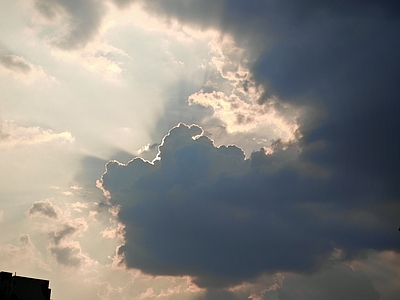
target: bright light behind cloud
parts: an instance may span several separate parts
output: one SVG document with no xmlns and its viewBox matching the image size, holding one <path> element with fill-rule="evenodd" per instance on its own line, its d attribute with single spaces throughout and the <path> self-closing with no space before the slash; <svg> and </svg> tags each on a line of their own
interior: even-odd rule
<svg viewBox="0 0 400 300">
<path fill-rule="evenodd" d="M 200 300 L 230 299 L 277 300 L 332 295 L 344 290 L 355 299 L 377 299 L 377 289 L 384 290 L 382 299 L 390 299 L 400 291 L 398 264 L 398 243 L 390 229 L 398 220 L 398 155 L 392 143 L 399 110 L 392 98 L 399 93 L 391 87 L 399 69 L 391 49 L 398 49 L 392 26 L 398 24 L 398 16 L 378 1 L 349 2 L 345 14 L 337 4 L 257 1 L 187 0 L 18 0 L 0 2 L 0 225 L 0 270 L 49 279 L 54 299 L 120 300 L 125 299 Z M 358 254 L 371 253 L 366 261 Z M 306 278 L 301 274 L 316 270 Z"/>
</svg>

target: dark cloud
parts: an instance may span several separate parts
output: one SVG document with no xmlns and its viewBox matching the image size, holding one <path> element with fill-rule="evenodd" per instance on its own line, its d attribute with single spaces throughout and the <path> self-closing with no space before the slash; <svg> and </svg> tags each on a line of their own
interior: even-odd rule
<svg viewBox="0 0 400 300">
<path fill-rule="evenodd" d="M 57 245 L 64 239 L 68 236 L 70 236 L 77 232 L 80 229 L 77 227 L 73 226 L 70 224 L 65 224 L 62 229 L 59 230 L 55 232 L 52 232 L 49 234 L 53 241 L 55 245 Z"/>
<path fill-rule="evenodd" d="M 28 234 L 24 234 L 19 236 L 19 240 L 24 246 L 33 247 L 34 247 L 32 243 L 29 235 Z"/>
<path fill-rule="evenodd" d="M 211 289 L 209 290 L 208 290 L 202 295 L 196 298 L 196 300 L 218 300 L 222 299 L 227 300 L 245 300 L 249 299 L 247 296 L 243 297 L 239 296 L 234 293 L 228 291 L 222 290 L 215 290 Z"/>
<path fill-rule="evenodd" d="M 137 268 L 152 275 L 190 275 L 195 277 L 195 283 L 203 287 L 223 287 L 249 280 L 263 273 L 280 271 L 311 272 L 327 259 L 335 248 L 343 249 L 345 259 L 356 257 L 368 249 L 382 250 L 389 249 L 400 250 L 400 242 L 394 223 L 373 207 L 389 205 L 382 196 L 381 184 L 368 178 L 354 178 L 352 174 L 343 174 L 332 169 L 320 169 L 302 156 L 297 147 L 275 143 L 275 153 L 267 156 L 263 150 L 252 153 L 251 159 L 245 160 L 242 150 L 234 146 L 216 148 L 197 126 L 188 127 L 182 124 L 170 131 L 159 148 L 159 159 L 152 163 L 137 159 L 124 166 L 114 161 L 107 164 L 107 170 L 102 179 L 102 187 L 110 193 L 110 204 L 119 207 L 118 220 L 125 225 L 125 244 L 119 248 L 119 253 L 129 268 Z"/>
<path fill-rule="evenodd" d="M 72 237 L 82 232 L 87 230 L 87 226 L 86 222 L 82 219 L 78 218 L 70 222 L 63 224 L 61 228 L 57 230 L 50 232 L 49 236 L 51 240 L 51 243 L 49 247 L 51 253 L 55 258 L 58 263 L 65 266 L 74 267 L 78 267 L 82 265 L 90 259 L 82 253 L 80 245 L 77 241 L 73 241 Z"/>
<path fill-rule="evenodd" d="M 73 49 L 85 46 L 96 34 L 101 23 L 104 11 L 104 5 L 102 1 L 94 0 L 42 0 L 35 0 L 35 7 L 46 19 L 51 20 L 61 17 L 62 22 L 66 22 L 67 30 L 59 35 L 53 37 L 53 43 L 58 47 L 67 50 Z"/>
<path fill-rule="evenodd" d="M 32 206 L 28 211 L 28 215 L 32 216 L 36 215 L 43 216 L 50 218 L 57 219 L 59 216 L 59 211 L 57 207 L 52 204 L 49 200 L 43 200 L 45 201 L 40 201 L 34 202 Z"/>
<path fill-rule="evenodd" d="M 214 28 L 233 36 L 238 45 L 245 48 L 252 61 L 251 70 L 257 82 L 265 87 L 266 95 L 258 100 L 262 105 L 270 95 L 277 95 L 280 101 L 275 105 L 280 112 L 287 103 L 302 109 L 303 114 L 299 119 L 298 145 L 274 145 L 275 153 L 267 156 L 263 150 L 254 152 L 247 161 L 238 147 L 214 147 L 207 137 L 191 139 L 202 131 L 196 126 L 175 128 L 165 139 L 160 149 L 160 159 L 152 164 L 137 158 L 125 166 L 110 161 L 103 179 L 103 187 L 110 192 L 112 205 L 120 206 L 118 218 L 125 226 L 125 244 L 118 250 L 128 267 L 134 267 L 155 275 L 193 275 L 198 285 L 210 288 L 232 285 L 266 272 L 285 270 L 296 272 L 314 272 L 336 247 L 344 250 L 344 259 L 356 258 L 368 249 L 382 250 L 391 249 L 398 251 L 400 246 L 396 230 L 400 216 L 400 160 L 397 152 L 400 147 L 397 137 L 400 126 L 400 106 L 399 95 L 400 61 L 397 57 L 400 49 L 399 5 L 393 1 L 261 1 L 257 0 L 213 1 L 149 0 L 142 3 L 149 12 L 167 20 L 174 19 L 198 28 Z M 159 121 L 159 128 L 181 121 L 197 122 L 210 112 L 200 110 L 192 115 L 182 108 L 186 99 L 194 91 L 186 87 L 177 100 L 169 101 L 168 117 Z M 76 23 L 85 30 L 65 38 L 66 48 L 79 46 L 92 37 L 101 16 L 101 10 L 95 8 L 85 24 Z M 83 16 L 76 11 L 77 2 L 53 1 L 50 6 L 40 8 L 48 18 L 52 18 L 52 7 L 63 7 L 77 21 Z M 350 270 L 335 270 L 335 274 L 352 277 Z M 114 0 L 117 5 L 123 7 L 134 1 Z M 281 297 L 290 297 L 290 289 L 282 289 Z M 82 1 L 90 9 L 94 2 Z"/>
<path fill-rule="evenodd" d="M 58 230 L 50 232 L 49 235 L 55 245 L 58 245 L 68 237 L 72 236 L 76 234 L 87 230 L 87 224 L 83 219 L 77 218 L 72 222 L 68 222 L 62 225 L 62 228 Z"/>
<path fill-rule="evenodd" d="M 283 113 L 282 104 L 287 103 L 302 108 L 303 116 L 298 120 L 304 149 L 304 157 L 326 167 L 352 173 L 356 176 L 368 174 L 376 179 L 381 178 L 382 184 L 386 185 L 387 197 L 396 198 L 400 191 L 398 183 L 399 179 L 400 160 L 397 154 L 399 143 L 395 137 L 400 126 L 400 107 L 399 94 L 400 62 L 397 58 L 400 47 L 400 5 L 392 1 L 339 1 L 331 2 L 301 1 L 240 1 L 185 1 L 185 6 L 178 0 L 162 1 L 146 1 L 145 5 L 150 12 L 163 17 L 176 19 L 200 28 L 215 28 L 232 35 L 237 43 L 242 46 L 255 61 L 251 68 L 256 80 L 266 87 L 266 95 L 258 100 L 262 103 L 271 95 L 276 95 L 280 98 L 275 108 Z M 325 151 L 314 150 L 317 143 L 326 145 Z"/>
<path fill-rule="evenodd" d="M 82 259 L 79 247 L 71 246 L 55 246 L 50 248 L 51 254 L 55 256 L 57 262 L 62 265 L 73 267 L 77 267 L 81 265 L 82 263 Z"/>
<path fill-rule="evenodd" d="M 91 156 L 87 156 L 82 159 L 80 169 L 75 177 L 75 181 L 84 186 L 85 189 L 90 189 L 94 190 L 94 183 L 98 178 L 98 174 L 102 174 L 104 172 L 107 161 L 96 157 Z"/>
<path fill-rule="evenodd" d="M 308 277 L 292 275 L 287 276 L 284 280 L 281 288 L 277 290 L 279 300 L 313 300 L 322 299 L 330 300 L 341 299 L 356 300 L 361 299 L 375 300 L 380 299 L 380 295 L 375 289 L 371 281 L 366 274 L 360 271 L 353 270 L 348 266 L 340 264 L 342 265 L 335 265 L 320 271 Z"/>
</svg>

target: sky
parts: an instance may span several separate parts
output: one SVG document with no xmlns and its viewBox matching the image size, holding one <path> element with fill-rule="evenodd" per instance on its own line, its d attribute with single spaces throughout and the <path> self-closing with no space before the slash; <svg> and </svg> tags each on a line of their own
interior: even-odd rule
<svg viewBox="0 0 400 300">
<path fill-rule="evenodd" d="M 190 0 L 2 0 L 0 9 L 0 270 L 49 280 L 53 300 L 87 299 L 92 300 L 152 299 L 171 300 L 301 300 L 340 299 L 387 300 L 396 299 L 400 293 L 400 162 L 399 154 L 400 96 L 400 6 L 392 1 Z"/>
</svg>

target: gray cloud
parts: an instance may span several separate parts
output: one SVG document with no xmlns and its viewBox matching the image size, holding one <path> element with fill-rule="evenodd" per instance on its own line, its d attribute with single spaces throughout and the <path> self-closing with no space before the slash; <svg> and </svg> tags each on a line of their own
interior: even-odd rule
<svg viewBox="0 0 400 300">
<path fill-rule="evenodd" d="M 65 224 L 62 229 L 59 230 L 55 232 L 51 232 L 50 235 L 55 245 L 57 245 L 64 239 L 68 236 L 72 235 L 78 231 L 80 229 L 69 224 Z"/>
<path fill-rule="evenodd" d="M 380 295 L 375 289 L 367 275 L 361 271 L 353 270 L 348 266 L 340 264 L 331 266 L 308 277 L 296 276 L 297 275 L 288 276 L 284 279 L 282 287 L 277 292 L 279 300 L 315 300 L 319 299 L 334 300 L 336 299 L 351 300 L 363 299 L 374 300 L 380 299 Z"/>
<path fill-rule="evenodd" d="M 58 47 L 67 50 L 78 48 L 83 46 L 94 37 L 101 22 L 104 10 L 104 5 L 102 1 L 92 0 L 77 1 L 63 0 L 36 0 L 35 7 L 42 16 L 49 20 L 53 20 L 57 17 L 60 16 L 65 23 L 66 21 L 67 31 L 58 36 L 53 37 L 53 43 Z"/>
<path fill-rule="evenodd" d="M 29 235 L 28 234 L 24 234 L 19 236 L 19 241 L 25 246 L 32 247 L 32 248 L 34 247 L 32 243 Z"/>
<path fill-rule="evenodd" d="M 136 158 L 126 166 L 110 161 L 102 178 L 102 186 L 110 195 L 110 205 L 119 206 L 118 220 L 125 225 L 125 244 L 119 248 L 119 252 L 128 268 L 137 268 L 152 275 L 190 275 L 195 277 L 195 283 L 203 287 L 223 287 L 249 280 L 265 272 L 271 273 L 278 271 L 311 272 L 327 259 L 335 248 L 343 249 L 345 260 L 356 257 L 368 249 L 400 249 L 400 242 L 393 220 L 388 220 L 385 214 L 373 207 L 391 205 L 381 197 L 381 186 L 372 180 L 368 187 L 366 178 L 352 178 L 353 174 L 336 173 L 334 169 L 320 170 L 293 147 L 286 148 L 276 143 L 274 155 L 266 155 L 262 150 L 253 153 L 250 159 L 245 160 L 242 150 L 234 146 L 216 148 L 197 126 L 188 127 L 182 124 L 170 131 L 159 148 L 159 159 L 151 163 Z"/>
<path fill-rule="evenodd" d="M 50 202 L 50 200 L 46 200 L 42 201 L 38 201 L 34 202 L 32 206 L 28 211 L 28 215 L 33 216 L 37 215 L 40 216 L 44 216 L 50 218 L 57 219 L 59 216 L 59 209 Z"/>
<path fill-rule="evenodd" d="M 196 300 L 218 300 L 222 299 L 227 300 L 245 300 L 250 299 L 246 296 L 239 296 L 234 293 L 228 291 L 222 290 L 217 290 L 219 289 L 213 290 L 215 289 L 209 289 L 211 290 L 207 290 L 204 295 L 199 296 Z"/>
<path fill-rule="evenodd" d="M 87 230 L 87 226 L 86 222 L 82 219 L 77 218 L 73 221 L 63 224 L 61 228 L 57 230 L 50 232 L 49 236 L 51 240 L 51 243 L 49 247 L 51 253 L 55 258 L 58 263 L 65 266 L 73 267 L 77 267 L 81 266 L 86 262 L 91 260 L 85 255 L 82 252 L 80 244 L 76 241 L 71 238 L 82 232 Z"/>
<path fill-rule="evenodd" d="M 187 274 L 197 277 L 196 283 L 202 286 L 226 286 L 246 280 L 266 271 L 287 270 L 303 272 L 315 270 L 334 247 L 343 248 L 347 259 L 356 257 L 366 249 L 393 249 L 399 252 L 399 242 L 392 229 L 398 227 L 400 190 L 400 161 L 398 157 L 399 142 L 396 138 L 400 124 L 399 86 L 400 62 L 397 57 L 400 46 L 399 5 L 393 1 L 337 1 L 333 2 L 297 1 L 211 1 L 149 0 L 144 3 L 148 11 L 163 18 L 173 18 L 199 28 L 216 28 L 233 36 L 238 45 L 247 49 L 254 63 L 251 68 L 256 80 L 266 88 L 266 95 L 258 101 L 263 104 L 267 95 L 278 95 L 277 109 L 287 103 L 300 108 L 305 112 L 299 121 L 300 153 L 293 147 L 277 149 L 273 155 L 265 155 L 264 151 L 255 151 L 250 160 L 245 160 L 237 147 L 215 149 L 207 138 L 192 140 L 191 136 L 200 133 L 197 128 L 173 130 L 161 148 L 161 161 L 155 161 L 153 165 L 137 158 L 126 167 L 110 162 L 103 178 L 103 187 L 111 193 L 110 204 L 122 206 L 117 218 L 126 226 L 125 245 L 119 249 L 128 267 L 136 267 L 152 274 L 182 275 Z M 92 10 L 94 1 L 77 2 L 53 1 L 46 7 L 39 8 L 47 18 L 53 18 L 55 8 L 62 7 L 83 30 L 66 36 L 59 46 L 66 49 L 83 45 L 92 38 L 101 17 L 101 9 L 93 9 L 85 24 L 78 21 L 84 17 L 75 9 L 81 4 Z M 182 102 L 174 103 L 167 119 L 158 121 L 161 128 L 182 118 Z M 197 112 L 192 115 L 183 110 L 185 119 L 195 122 L 208 112 Z M 132 1 L 114 0 L 122 8 Z M 192 91 L 184 91 L 180 101 L 184 101 Z"/>
<path fill-rule="evenodd" d="M 303 156 L 317 164 L 356 176 L 380 178 L 387 197 L 397 198 L 400 194 L 399 179 L 400 161 L 397 154 L 399 143 L 395 137 L 400 124 L 399 86 L 397 82 L 400 77 L 400 63 L 397 58 L 400 47 L 399 30 L 400 6 L 392 1 L 342 1 L 318 3 L 314 1 L 301 2 L 289 0 L 276 2 L 264 1 L 186 1 L 184 6 L 177 0 L 164 1 L 155 0 L 144 3 L 149 11 L 164 18 L 172 18 L 199 28 L 216 28 L 233 36 L 238 45 L 244 47 L 254 62 L 250 68 L 256 80 L 265 87 L 266 94 L 258 100 L 261 104 L 271 95 L 277 95 L 279 99 L 275 108 L 282 113 L 285 103 L 301 108 L 303 115 L 298 121 L 304 149 Z M 326 144 L 325 150 L 316 149 L 315 144 Z M 190 120 L 186 117 L 187 122 L 198 122 L 197 119 Z"/>
<path fill-rule="evenodd" d="M 18 72 L 25 73 L 25 74 L 30 72 L 31 70 L 31 66 L 24 60 L 20 57 L 15 55 L 9 54 L 0 53 L 0 64 L 4 67 L 13 71 Z"/>
<path fill-rule="evenodd" d="M 66 266 L 77 267 L 81 265 L 82 263 L 81 251 L 79 247 L 71 246 L 55 246 L 50 248 L 51 253 L 55 256 L 56 260 L 58 263 Z"/>
</svg>

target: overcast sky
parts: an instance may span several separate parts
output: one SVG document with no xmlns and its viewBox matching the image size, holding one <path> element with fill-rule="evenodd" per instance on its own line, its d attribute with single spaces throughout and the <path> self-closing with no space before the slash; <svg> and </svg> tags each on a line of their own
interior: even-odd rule
<svg viewBox="0 0 400 300">
<path fill-rule="evenodd" d="M 394 1 L 196 0 L 2 0 L 0 6 L 0 269 L 21 275 L 49 279 L 53 300 L 89 299 L 236 300 L 347 300 L 396 300 L 400 292 L 400 162 L 399 154 L 400 102 L 400 8 Z"/>
</svg>

